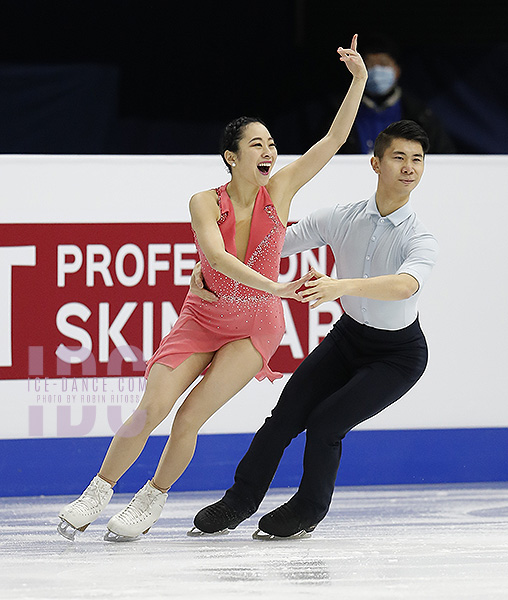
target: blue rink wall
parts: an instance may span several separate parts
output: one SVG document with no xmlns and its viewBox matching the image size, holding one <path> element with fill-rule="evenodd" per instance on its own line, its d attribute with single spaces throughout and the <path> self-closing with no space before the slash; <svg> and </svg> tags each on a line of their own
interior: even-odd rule
<svg viewBox="0 0 508 600">
<path fill-rule="evenodd" d="M 476 429 L 396 430 L 351 431 L 344 441 L 342 459 L 336 485 L 374 485 L 501 481 L 508 481 L 508 428 L 484 428 Z M 110 438 L 83 438 L 0 440 L 0 496 L 79 494 L 97 471 L 107 449 Z M 172 489 L 176 491 L 211 490 L 223 490 L 231 485 L 236 465 L 248 447 L 254 434 L 199 435 L 196 453 L 188 469 Z M 120 492 L 134 492 L 151 477 L 166 440 L 162 435 L 150 438 L 140 458 L 119 482 L 116 489 Z M 272 487 L 293 487 L 299 484 L 305 438 L 303 433 L 287 448 Z"/>
</svg>

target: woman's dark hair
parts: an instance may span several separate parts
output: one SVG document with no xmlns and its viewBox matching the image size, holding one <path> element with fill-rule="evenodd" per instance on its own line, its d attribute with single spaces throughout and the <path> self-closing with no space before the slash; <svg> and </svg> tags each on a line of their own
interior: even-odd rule
<svg viewBox="0 0 508 600">
<path fill-rule="evenodd" d="M 418 142 L 422 147 L 424 155 L 429 151 L 429 139 L 422 127 L 415 122 L 410 120 L 402 120 L 393 123 L 383 130 L 376 138 L 374 146 L 374 155 L 380 159 L 382 158 L 386 150 L 390 145 L 394 139 L 403 139 Z"/>
<path fill-rule="evenodd" d="M 267 127 L 261 119 L 252 117 L 243 116 L 235 119 L 226 125 L 222 134 L 220 144 L 220 152 L 227 169 L 231 174 L 231 168 L 225 158 L 225 152 L 228 150 L 237 154 L 239 147 L 239 142 L 242 137 L 245 127 L 252 123 L 259 123 Z"/>
</svg>

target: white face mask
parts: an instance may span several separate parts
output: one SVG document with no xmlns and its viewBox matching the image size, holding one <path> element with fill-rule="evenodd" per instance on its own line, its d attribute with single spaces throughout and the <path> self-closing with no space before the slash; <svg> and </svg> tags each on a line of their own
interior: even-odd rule
<svg viewBox="0 0 508 600">
<path fill-rule="evenodd" d="M 373 95 L 378 95 L 380 96 L 385 94 L 394 86 L 396 79 L 395 69 L 390 66 L 375 65 L 368 70 L 368 80 L 366 86 L 366 90 Z"/>
</svg>

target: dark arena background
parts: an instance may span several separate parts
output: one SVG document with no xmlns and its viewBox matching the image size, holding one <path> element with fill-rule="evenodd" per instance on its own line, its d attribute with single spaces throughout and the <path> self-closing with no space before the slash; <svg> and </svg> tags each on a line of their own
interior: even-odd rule
<svg viewBox="0 0 508 600">
<path fill-rule="evenodd" d="M 336 46 L 349 44 L 353 33 L 359 33 L 359 50 L 374 37 L 384 36 L 397 46 L 403 88 L 429 106 L 453 140 L 458 153 L 500 154 L 508 152 L 508 85 L 506 75 L 508 63 L 507 3 L 489 1 L 476 6 L 432 1 L 416 5 L 364 2 L 345 3 L 333 0 L 276 0 L 270 3 L 242 2 L 176 2 L 169 0 L 38 1 L 19 0 L 5 4 L 0 23 L 0 153 L 216 154 L 217 139 L 224 123 L 241 114 L 256 115 L 267 121 L 276 140 L 281 139 L 279 153 L 300 154 L 327 129 L 337 99 L 349 81 L 335 54 Z"/>
</svg>

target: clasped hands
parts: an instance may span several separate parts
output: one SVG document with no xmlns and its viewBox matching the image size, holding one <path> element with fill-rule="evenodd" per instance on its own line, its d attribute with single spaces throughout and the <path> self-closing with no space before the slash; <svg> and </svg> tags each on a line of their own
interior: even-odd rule
<svg viewBox="0 0 508 600">
<path fill-rule="evenodd" d="M 329 277 L 311 268 L 307 276 L 301 279 L 305 279 L 300 290 L 296 295 L 296 299 L 304 303 L 311 303 L 309 308 L 315 308 L 319 306 L 324 302 L 336 300 L 345 294 L 345 285 L 343 281 Z M 194 268 L 191 276 L 190 285 L 190 292 L 206 301 L 215 302 L 218 300 L 217 296 L 212 292 L 205 288 L 201 270 L 201 264 L 198 262 Z"/>
</svg>

